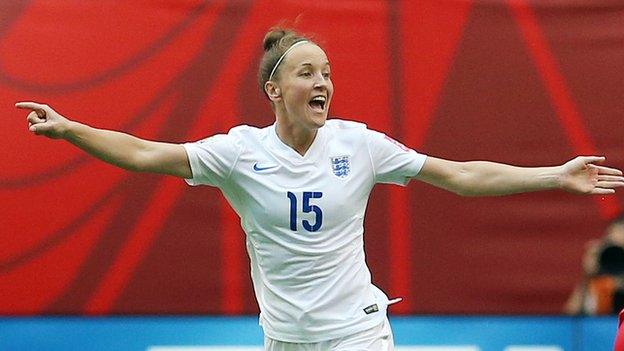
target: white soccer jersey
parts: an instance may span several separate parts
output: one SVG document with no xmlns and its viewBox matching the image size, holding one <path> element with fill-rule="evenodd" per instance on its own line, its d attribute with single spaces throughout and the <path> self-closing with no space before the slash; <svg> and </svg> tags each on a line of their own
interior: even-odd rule
<svg viewBox="0 0 624 351">
<path fill-rule="evenodd" d="M 405 185 L 419 172 L 425 162 L 425 156 L 405 147 L 381 133 L 367 129 L 364 124 L 333 119 L 320 128 L 313 143 L 304 157 L 278 139 L 274 125 L 260 129 L 248 126 L 236 126 L 226 135 L 216 135 L 195 143 L 184 144 L 194 177 L 186 181 L 192 185 L 206 184 L 219 187 L 240 218 L 251 263 L 251 273 L 256 296 L 261 310 L 260 321 L 266 335 L 273 339 L 290 342 L 317 342 L 341 337 L 379 325 L 385 317 L 388 298 L 372 284 L 363 249 L 363 225 L 365 211 L 370 192 L 376 182 Z"/>
</svg>

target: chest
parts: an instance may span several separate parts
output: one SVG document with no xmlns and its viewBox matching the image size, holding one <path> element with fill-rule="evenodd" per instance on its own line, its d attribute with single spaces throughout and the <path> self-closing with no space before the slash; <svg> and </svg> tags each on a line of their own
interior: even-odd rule
<svg viewBox="0 0 624 351">
<path fill-rule="evenodd" d="M 258 227 L 278 229 L 288 232 L 322 234 L 363 216 L 374 179 L 369 158 L 364 150 L 342 150 L 334 152 L 328 151 L 312 160 L 301 162 L 291 162 L 269 152 L 254 152 L 241 156 L 232 178 L 237 184 L 240 213 L 244 220 Z"/>
</svg>

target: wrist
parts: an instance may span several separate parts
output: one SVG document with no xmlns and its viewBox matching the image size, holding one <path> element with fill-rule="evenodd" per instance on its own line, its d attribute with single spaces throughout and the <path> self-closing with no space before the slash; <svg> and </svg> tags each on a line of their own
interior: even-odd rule
<svg viewBox="0 0 624 351">
<path fill-rule="evenodd" d="M 564 176 L 565 172 L 564 165 L 559 165 L 561 166 L 557 166 L 553 167 L 553 181 L 552 188 L 555 189 L 561 190 L 565 188 L 564 183 Z"/>
<path fill-rule="evenodd" d="M 60 132 L 61 137 L 67 141 L 74 141 L 78 138 L 79 130 L 83 125 L 80 123 L 74 121 L 70 121 L 68 120 L 63 127 Z"/>
<path fill-rule="evenodd" d="M 537 174 L 537 182 L 532 190 L 556 190 L 564 188 L 564 176 L 563 178 L 564 171 L 562 166 L 554 166 L 550 167 L 545 167 L 541 168 Z"/>
</svg>

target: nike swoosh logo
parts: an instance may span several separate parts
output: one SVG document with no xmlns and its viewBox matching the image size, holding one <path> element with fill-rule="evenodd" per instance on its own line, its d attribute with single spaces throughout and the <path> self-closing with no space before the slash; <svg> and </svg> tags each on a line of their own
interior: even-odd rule
<svg viewBox="0 0 624 351">
<path fill-rule="evenodd" d="M 264 167 L 259 166 L 258 163 L 255 163 L 253 167 L 253 170 L 257 172 L 272 169 L 278 167 L 277 165 L 270 166 Z"/>
</svg>

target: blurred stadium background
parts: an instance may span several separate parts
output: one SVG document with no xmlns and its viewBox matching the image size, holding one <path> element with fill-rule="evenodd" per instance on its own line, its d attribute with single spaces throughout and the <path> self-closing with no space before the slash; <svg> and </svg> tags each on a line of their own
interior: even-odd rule
<svg viewBox="0 0 624 351">
<path fill-rule="evenodd" d="M 315 37 L 330 57 L 335 90 L 331 115 L 361 121 L 424 153 L 457 160 L 488 159 L 529 166 L 558 164 L 578 154 L 605 154 L 609 165 L 624 169 L 624 0 L 578 0 L 252 1 L 201 1 L 187 0 L 131 1 L 3 0 L 0 4 L 0 108 L 2 117 L 0 163 L 0 350 L 201 350 L 214 350 L 237 345 L 258 351 L 262 341 L 242 233 L 236 216 L 215 188 L 188 188 L 181 180 L 122 171 L 87 156 L 69 144 L 29 136 L 23 114 L 12 107 L 19 100 L 46 102 L 65 115 L 94 126 L 126 131 L 145 138 L 175 142 L 198 140 L 242 123 L 263 126 L 273 122 L 273 114 L 255 82 L 263 34 L 281 21 Z M 405 189 L 380 185 L 372 195 L 367 213 L 365 247 L 374 282 L 390 295 L 405 298 L 390 311 L 399 350 L 508 351 L 610 350 L 617 323 L 614 317 L 563 317 L 563 305 L 580 277 L 584 243 L 602 235 L 608 223 L 621 212 L 624 193 L 608 197 L 579 197 L 555 191 L 498 198 L 462 198 L 415 182 Z"/>
</svg>

